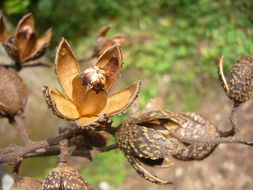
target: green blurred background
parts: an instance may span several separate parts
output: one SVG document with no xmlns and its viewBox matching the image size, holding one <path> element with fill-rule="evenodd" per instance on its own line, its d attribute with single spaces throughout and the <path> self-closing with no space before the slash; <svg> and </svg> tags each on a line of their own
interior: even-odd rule
<svg viewBox="0 0 253 190">
<path fill-rule="evenodd" d="M 122 76 L 118 83 L 117 88 L 122 88 L 137 80 L 142 80 L 143 84 L 141 94 L 138 101 L 142 109 L 151 98 L 158 96 L 163 97 L 167 109 L 171 111 L 198 111 L 200 102 L 203 97 L 213 99 L 218 95 L 216 89 L 220 87 L 217 78 L 215 62 L 220 55 L 225 55 L 225 72 L 229 71 L 231 64 L 241 56 L 248 56 L 253 55 L 253 0 L 247 0 L 156 0 L 75 0 L 71 1 L 65 0 L 2 0 L 0 4 L 1 9 L 13 29 L 20 18 L 27 12 L 32 12 L 36 21 L 36 27 L 41 35 L 47 28 L 52 27 L 54 32 L 53 41 L 47 54 L 52 60 L 55 48 L 62 37 L 68 40 L 79 58 L 90 56 L 99 29 L 108 24 L 112 24 L 112 28 L 109 33 L 109 37 L 119 34 L 125 34 L 128 39 L 123 51 L 126 55 Z M 96 157 L 94 161 L 86 165 L 82 172 L 89 182 L 96 184 L 102 180 L 108 181 L 113 187 L 122 184 L 127 174 L 125 160 L 119 151 L 113 151 Z M 37 166 L 41 170 L 35 172 L 30 169 L 25 170 L 28 174 L 35 175 L 41 179 L 45 176 L 49 169 L 55 166 L 55 159 L 48 159 L 46 170 L 44 166 Z M 126 115 L 114 118 L 116 123 L 120 123 Z M 33 161 L 38 164 L 41 160 Z"/>
</svg>

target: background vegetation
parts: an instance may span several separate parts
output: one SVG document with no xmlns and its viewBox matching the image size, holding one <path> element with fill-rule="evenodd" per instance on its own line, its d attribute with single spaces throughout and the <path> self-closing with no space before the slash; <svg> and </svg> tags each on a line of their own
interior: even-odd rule
<svg viewBox="0 0 253 190">
<path fill-rule="evenodd" d="M 96 35 L 99 29 L 105 25 L 112 24 L 112 29 L 108 36 L 112 36 L 119 33 L 124 34 L 128 37 L 127 43 L 123 50 L 126 55 L 122 76 L 118 84 L 118 89 L 139 79 L 143 81 L 143 86 L 139 100 L 142 109 L 150 98 L 160 96 L 165 100 L 166 108 L 172 111 L 187 111 L 192 110 L 197 111 L 199 102 L 203 96 L 215 98 L 216 93 L 215 89 L 220 87 L 217 81 L 216 68 L 215 64 L 218 56 L 225 55 L 225 71 L 229 70 L 231 64 L 241 56 L 253 55 L 253 0 L 225 0 L 221 1 L 217 0 L 137 0 L 76 0 L 72 1 L 46 0 L 5 0 L 0 2 L 0 6 L 11 24 L 15 25 L 23 14 L 31 12 L 35 15 L 37 30 L 41 32 L 52 26 L 54 31 L 53 41 L 48 55 L 52 58 L 54 54 L 54 50 L 62 36 L 70 41 L 74 50 L 80 58 L 85 57 L 91 54 Z M 123 182 L 126 175 L 124 158 L 118 150 L 98 156 L 92 163 L 88 164 L 82 172 L 89 181 L 95 184 L 102 180 L 109 181 L 111 185 L 117 185 Z M 46 171 L 39 174 L 42 179 Z M 122 118 L 117 117 L 117 124 Z"/>
</svg>

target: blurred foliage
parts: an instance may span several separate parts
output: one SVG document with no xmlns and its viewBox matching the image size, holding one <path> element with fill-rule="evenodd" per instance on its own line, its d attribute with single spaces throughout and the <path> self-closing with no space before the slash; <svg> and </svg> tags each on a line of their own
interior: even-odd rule
<svg viewBox="0 0 253 190">
<path fill-rule="evenodd" d="M 94 159 L 84 171 L 83 169 L 82 175 L 86 178 L 89 183 L 96 186 L 99 182 L 104 181 L 108 182 L 110 185 L 115 186 L 122 184 L 128 173 L 128 171 L 125 165 L 125 159 L 122 153 L 118 150 L 113 150 L 109 152 L 106 152 L 95 157 Z"/>
<path fill-rule="evenodd" d="M 110 23 L 114 25 L 108 36 L 112 36 L 119 33 L 128 35 L 128 40 L 123 52 L 127 54 L 125 61 L 124 70 L 118 87 L 122 88 L 139 79 L 143 81 L 143 87 L 138 101 L 143 109 L 151 97 L 160 96 L 165 100 L 166 106 L 170 111 L 180 111 L 197 110 L 199 106 L 199 101 L 203 96 L 213 98 L 220 87 L 218 83 L 215 64 L 218 56 L 225 55 L 225 71 L 227 72 L 231 66 L 240 56 L 253 55 L 253 0 L 225 0 L 221 1 L 217 0 L 133 0 L 75 0 L 71 1 L 47 0 L 4 0 L 0 4 L 4 13 L 8 15 L 11 22 L 16 23 L 26 10 L 32 11 L 37 21 L 38 30 L 43 31 L 49 27 L 53 27 L 54 33 L 53 45 L 50 47 L 54 50 L 61 37 L 64 36 L 71 44 L 78 57 L 90 56 L 98 30 L 103 26 Z M 100 155 L 91 163 L 90 167 L 83 172 L 90 182 L 95 183 L 103 179 L 119 185 L 125 175 L 123 168 L 122 154 L 116 151 Z M 122 116 L 115 119 L 117 125 L 127 116 Z M 52 50 L 51 55 L 55 55 Z"/>
</svg>

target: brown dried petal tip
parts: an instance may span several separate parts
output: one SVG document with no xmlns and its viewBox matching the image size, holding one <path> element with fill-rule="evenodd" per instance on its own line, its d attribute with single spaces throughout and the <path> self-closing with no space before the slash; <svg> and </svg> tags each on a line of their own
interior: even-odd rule
<svg viewBox="0 0 253 190">
<path fill-rule="evenodd" d="M 0 42 L 2 43 L 6 43 L 9 37 L 9 35 L 4 22 L 3 17 L 1 14 L 0 19 Z"/>
<path fill-rule="evenodd" d="M 42 186 L 42 183 L 36 179 L 35 178 L 27 177 L 22 177 L 16 181 L 12 186 L 10 189 L 11 190 L 40 190 Z"/>
<path fill-rule="evenodd" d="M 18 114 L 22 114 L 24 110 L 26 105 L 29 92 L 27 87 L 21 78 L 13 71 L 0 67 L 0 115 L 3 116 L 12 117 Z"/>
<path fill-rule="evenodd" d="M 79 173 L 72 167 L 65 163 L 60 163 L 58 167 L 50 171 L 48 175 L 44 181 L 43 180 L 42 190 L 91 190 L 93 189 Z"/>
</svg>

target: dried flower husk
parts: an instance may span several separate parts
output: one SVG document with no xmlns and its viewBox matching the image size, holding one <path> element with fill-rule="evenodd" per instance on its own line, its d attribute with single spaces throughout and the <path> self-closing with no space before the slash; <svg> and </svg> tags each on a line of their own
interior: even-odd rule
<svg viewBox="0 0 253 190">
<path fill-rule="evenodd" d="M 43 90 L 46 101 L 49 106 L 58 117 L 74 121 L 79 126 L 84 128 L 94 123 L 94 122 L 103 121 L 110 116 L 122 113 L 128 108 L 137 97 L 140 89 L 140 81 L 131 85 L 125 89 L 108 96 L 108 93 L 115 84 L 120 74 L 120 70 L 123 63 L 120 47 L 114 46 L 110 48 L 102 55 L 98 59 L 96 65 L 81 73 L 79 66 L 72 50 L 67 41 L 63 39 L 60 43 L 57 49 L 55 63 L 55 70 L 60 84 L 64 91 L 64 94 L 58 91 L 54 91 L 45 86 L 44 86 Z M 95 86 L 102 81 L 103 85 Z M 101 75 L 105 77 L 105 81 L 101 79 Z M 97 84 L 96 80 L 99 80 Z"/>
<path fill-rule="evenodd" d="M 51 170 L 45 180 L 43 181 L 42 190 L 93 190 L 92 186 L 89 185 L 86 181 L 74 168 L 70 166 L 66 163 L 60 163 L 59 166 Z"/>
<path fill-rule="evenodd" d="M 10 36 L 5 25 L 3 20 L 3 16 L 0 17 L 0 40 L 6 51 L 9 55 L 15 62 L 22 63 L 37 59 L 43 55 L 44 55 L 46 49 L 49 45 L 51 40 L 52 34 L 52 30 L 51 28 L 46 31 L 43 35 L 38 38 L 36 36 L 35 22 L 31 13 L 29 13 L 22 17 L 22 18 L 19 22 L 16 28 L 16 31 L 14 36 Z"/>
<path fill-rule="evenodd" d="M 23 113 L 27 102 L 29 92 L 27 87 L 23 81 L 14 70 L 6 69 L 4 67 L 0 67 L 0 115 L 4 117 L 12 118 L 16 115 L 21 114 Z"/>
<path fill-rule="evenodd" d="M 217 128 L 207 120 L 204 118 L 200 116 L 195 113 L 191 113 L 189 112 L 187 113 L 182 113 L 180 114 L 183 120 L 181 121 L 180 126 L 174 133 L 177 137 L 178 136 L 195 140 L 206 139 L 215 139 L 221 136 Z M 211 143 L 185 143 L 181 142 L 179 148 L 177 152 L 173 154 L 173 157 L 177 159 L 186 161 L 195 160 L 202 160 L 209 156 L 216 148 L 219 144 Z"/>
<path fill-rule="evenodd" d="M 94 56 L 97 57 L 101 56 L 106 50 L 112 46 L 116 45 L 120 47 L 124 44 L 125 38 L 125 36 L 123 35 L 117 35 L 111 38 L 106 38 L 106 34 L 107 34 L 111 27 L 111 25 L 107 25 L 100 30 L 95 43 L 94 50 Z"/>
<path fill-rule="evenodd" d="M 221 84 L 224 89 L 224 90 L 227 95 L 235 104 L 237 106 L 242 103 L 243 103 L 252 98 L 253 92 L 253 74 L 252 76 L 253 70 L 253 58 L 249 56 L 243 56 L 233 65 L 230 73 L 228 83 L 224 75 L 223 70 L 223 64 L 224 56 L 219 57 L 218 66 L 218 73 L 220 81 Z"/>
<path fill-rule="evenodd" d="M 219 135 L 217 128 L 209 123 L 207 120 L 194 113 L 185 113 L 181 114 L 170 112 L 163 110 L 159 110 L 155 111 L 151 111 L 123 123 L 116 131 L 115 136 L 118 147 L 123 151 L 127 158 L 139 175 L 152 182 L 158 184 L 167 184 L 172 182 L 163 180 L 162 180 L 151 174 L 141 166 L 141 163 L 149 166 L 166 167 L 174 164 L 171 160 L 172 157 L 182 160 L 200 160 L 206 157 L 216 148 L 217 144 L 207 143 L 197 143 L 187 144 L 180 141 L 176 136 L 187 137 L 193 139 L 201 139 L 206 138 L 210 139 L 218 137 Z"/>
<path fill-rule="evenodd" d="M 11 190 L 41 190 L 42 184 L 41 182 L 34 178 L 28 177 L 18 177 L 15 181 L 15 182 L 10 189 Z"/>
</svg>

